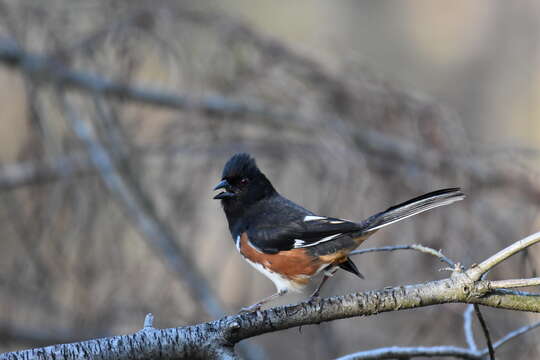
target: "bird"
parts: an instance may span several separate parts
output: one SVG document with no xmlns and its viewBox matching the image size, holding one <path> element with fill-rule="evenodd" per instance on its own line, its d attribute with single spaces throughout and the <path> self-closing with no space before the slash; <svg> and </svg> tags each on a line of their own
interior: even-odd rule
<svg viewBox="0 0 540 360">
<path fill-rule="evenodd" d="M 275 293 L 240 311 L 247 312 L 258 310 L 265 304 L 290 292 L 302 292 L 316 275 L 323 272 L 322 280 L 310 297 L 317 298 L 325 282 L 340 268 L 361 278 L 364 278 L 348 255 L 362 243 L 381 228 L 431 209 L 450 204 L 465 198 L 465 194 L 458 188 L 450 188 L 434 191 L 414 198 L 389 208 L 358 222 L 315 214 L 278 193 L 270 181 L 258 167 L 254 158 L 246 153 L 237 153 L 230 158 L 224 166 L 221 180 L 213 189 L 221 191 L 213 198 L 221 202 L 236 249 L 247 262 L 273 282 L 276 288 Z"/>
</svg>

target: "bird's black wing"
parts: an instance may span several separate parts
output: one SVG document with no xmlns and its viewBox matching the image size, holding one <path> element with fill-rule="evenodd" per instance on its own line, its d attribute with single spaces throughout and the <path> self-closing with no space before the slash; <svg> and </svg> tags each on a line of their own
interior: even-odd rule
<svg viewBox="0 0 540 360">
<path fill-rule="evenodd" d="M 336 239 L 344 234 L 361 230 L 363 225 L 345 220 L 312 215 L 306 215 L 302 219 L 282 224 L 278 224 L 258 226 L 248 229 L 248 237 L 252 245 L 263 252 L 272 254 L 281 251 L 290 250 L 296 248 L 304 248 L 314 246 L 324 242 Z"/>
</svg>

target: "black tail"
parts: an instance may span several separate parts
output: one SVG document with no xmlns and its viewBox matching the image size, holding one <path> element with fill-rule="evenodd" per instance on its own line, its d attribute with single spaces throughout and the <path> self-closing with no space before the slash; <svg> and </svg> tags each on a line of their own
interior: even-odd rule
<svg viewBox="0 0 540 360">
<path fill-rule="evenodd" d="M 417 197 L 400 204 L 394 206 L 369 218 L 362 224 L 366 232 L 376 230 L 393 223 L 426 211 L 437 207 L 447 205 L 465 198 L 465 195 L 460 188 L 450 188 L 436 191 Z"/>
<path fill-rule="evenodd" d="M 359 271 L 354 262 L 349 258 L 347 258 L 347 260 L 339 265 L 340 268 L 347 271 L 352 273 L 359 277 L 359 278 L 364 279 L 364 277 Z"/>
</svg>

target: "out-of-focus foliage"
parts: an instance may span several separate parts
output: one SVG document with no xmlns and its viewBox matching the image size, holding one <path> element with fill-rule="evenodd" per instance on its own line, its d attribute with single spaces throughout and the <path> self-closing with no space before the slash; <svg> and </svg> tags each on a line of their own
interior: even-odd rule
<svg viewBox="0 0 540 360">
<path fill-rule="evenodd" d="M 401 13 L 374 5 L 332 4 L 331 25 L 356 34 L 342 37 L 334 53 L 326 52 L 321 62 L 314 60 L 316 49 L 295 48 L 294 36 L 287 47 L 279 38 L 271 39 L 227 14 L 235 11 L 172 1 L 0 1 L 0 36 L 13 40 L 24 50 L 52 58 L 66 68 L 194 99 L 214 99 L 211 95 L 222 95 L 255 108 L 264 103 L 273 113 L 222 116 L 218 104 L 214 111 L 153 106 L 88 91 L 68 91 L 69 102 L 81 120 L 91 122 L 99 139 L 132 189 L 145 199 L 147 209 L 172 228 L 183 255 L 196 263 L 195 271 L 205 277 L 225 310 L 232 312 L 272 292 L 273 285 L 241 260 L 234 248 L 219 204 L 210 198 L 223 164 L 234 151 L 250 151 L 281 193 L 319 213 L 358 220 L 395 203 L 440 187 L 461 186 L 470 195 L 466 201 L 385 229 L 364 246 L 421 243 L 440 249 L 455 260 L 470 264 L 537 229 L 540 191 L 534 166 L 538 152 L 500 145 L 496 140 L 484 145 L 475 140 L 481 132 L 496 134 L 489 112 L 470 109 L 481 96 L 490 103 L 485 109 L 505 107 L 505 96 L 498 102 L 485 91 L 491 79 L 471 79 L 473 89 L 447 85 L 448 96 L 459 111 L 478 115 L 464 125 L 454 111 L 412 90 L 389 85 L 363 64 L 362 43 L 369 40 L 371 52 L 386 46 L 376 23 L 356 23 L 345 10 L 355 11 L 365 20 L 370 12 L 386 11 L 388 25 Z M 85 170 L 75 176 L 63 176 L 67 166 L 61 162 L 56 175 L 29 185 L 4 189 L 0 192 L 0 351 L 138 330 L 147 311 L 154 313 L 158 327 L 178 326 L 211 319 L 180 274 L 171 271 L 163 259 L 168 256 L 150 247 L 133 218 L 103 180 L 109 175 L 94 169 L 88 159 L 86 146 L 75 136 L 54 82 L 41 82 L 18 69 L 0 68 L 0 159 L 6 164 L 24 164 L 39 168 L 70 156 Z M 435 308 L 340 321 L 253 339 L 273 358 L 323 359 L 378 346 L 448 344 L 462 344 L 462 305 L 448 305 Z M 364 282 L 340 271 L 323 292 L 323 296 L 439 278 L 440 263 L 416 254 L 365 254 L 355 261 L 367 278 Z M 529 314 L 484 311 L 495 338 L 527 321 Z M 536 271 L 535 249 L 494 271 L 490 276 L 524 277 Z M 421 20 L 416 36 L 421 44 L 438 24 L 427 24 L 429 4 L 427 8 L 412 6 L 401 16 Z M 537 344 L 531 335 L 519 339 L 519 352 L 509 344 L 500 354 L 517 353 L 524 359 L 538 357 Z M 494 68 L 504 66 L 475 33 L 474 44 Z M 451 57 L 442 43 L 428 48 L 441 63 Z M 506 15 L 492 14 L 483 19 L 489 29 Z M 389 68 L 404 65 L 393 55 L 385 65 Z M 339 62 L 354 55 L 346 49 L 355 48 L 361 60 Z M 493 13 L 504 5 L 485 4 Z M 444 80 L 446 85 L 455 74 L 447 71 Z M 302 297 L 289 296 L 282 301 L 296 301 Z M 291 29 L 297 19 L 289 19 Z"/>
</svg>

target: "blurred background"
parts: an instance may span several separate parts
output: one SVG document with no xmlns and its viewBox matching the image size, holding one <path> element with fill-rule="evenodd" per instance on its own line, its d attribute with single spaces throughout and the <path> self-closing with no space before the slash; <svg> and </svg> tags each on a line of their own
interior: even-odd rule
<svg viewBox="0 0 540 360">
<path fill-rule="evenodd" d="M 211 199 L 224 162 L 235 152 L 248 151 L 283 195 L 320 214 L 359 220 L 396 203 L 441 187 L 461 186 L 469 196 L 466 200 L 387 228 L 362 247 L 418 243 L 438 249 L 466 266 L 539 229 L 540 185 L 538 179 L 540 127 L 540 6 L 537 1 L 320 1 L 210 1 L 0 0 L 0 237 L 0 352 L 132 332 L 142 328 L 145 313 L 153 312 L 157 328 L 201 323 L 235 311 L 274 292 L 273 284 L 241 260 L 234 247 L 219 203 Z M 447 305 L 351 319 L 283 331 L 247 340 L 249 356 L 262 358 L 327 359 L 357 351 L 392 345 L 463 345 L 463 304 Z M 323 297 L 447 277 L 443 264 L 422 254 L 398 252 L 360 255 L 354 259 L 366 281 L 340 271 L 322 292 Z M 489 276 L 498 279 L 536 276 L 540 252 L 534 248 L 497 267 Z M 483 310 L 494 340 L 518 327 L 539 319 L 533 314 L 487 309 Z M 529 359 L 540 357 L 537 334 L 528 333 L 499 349 L 500 358 Z M 305 296 L 289 295 L 281 303 L 297 302 Z M 478 331 L 479 347 L 485 344 Z"/>
</svg>

